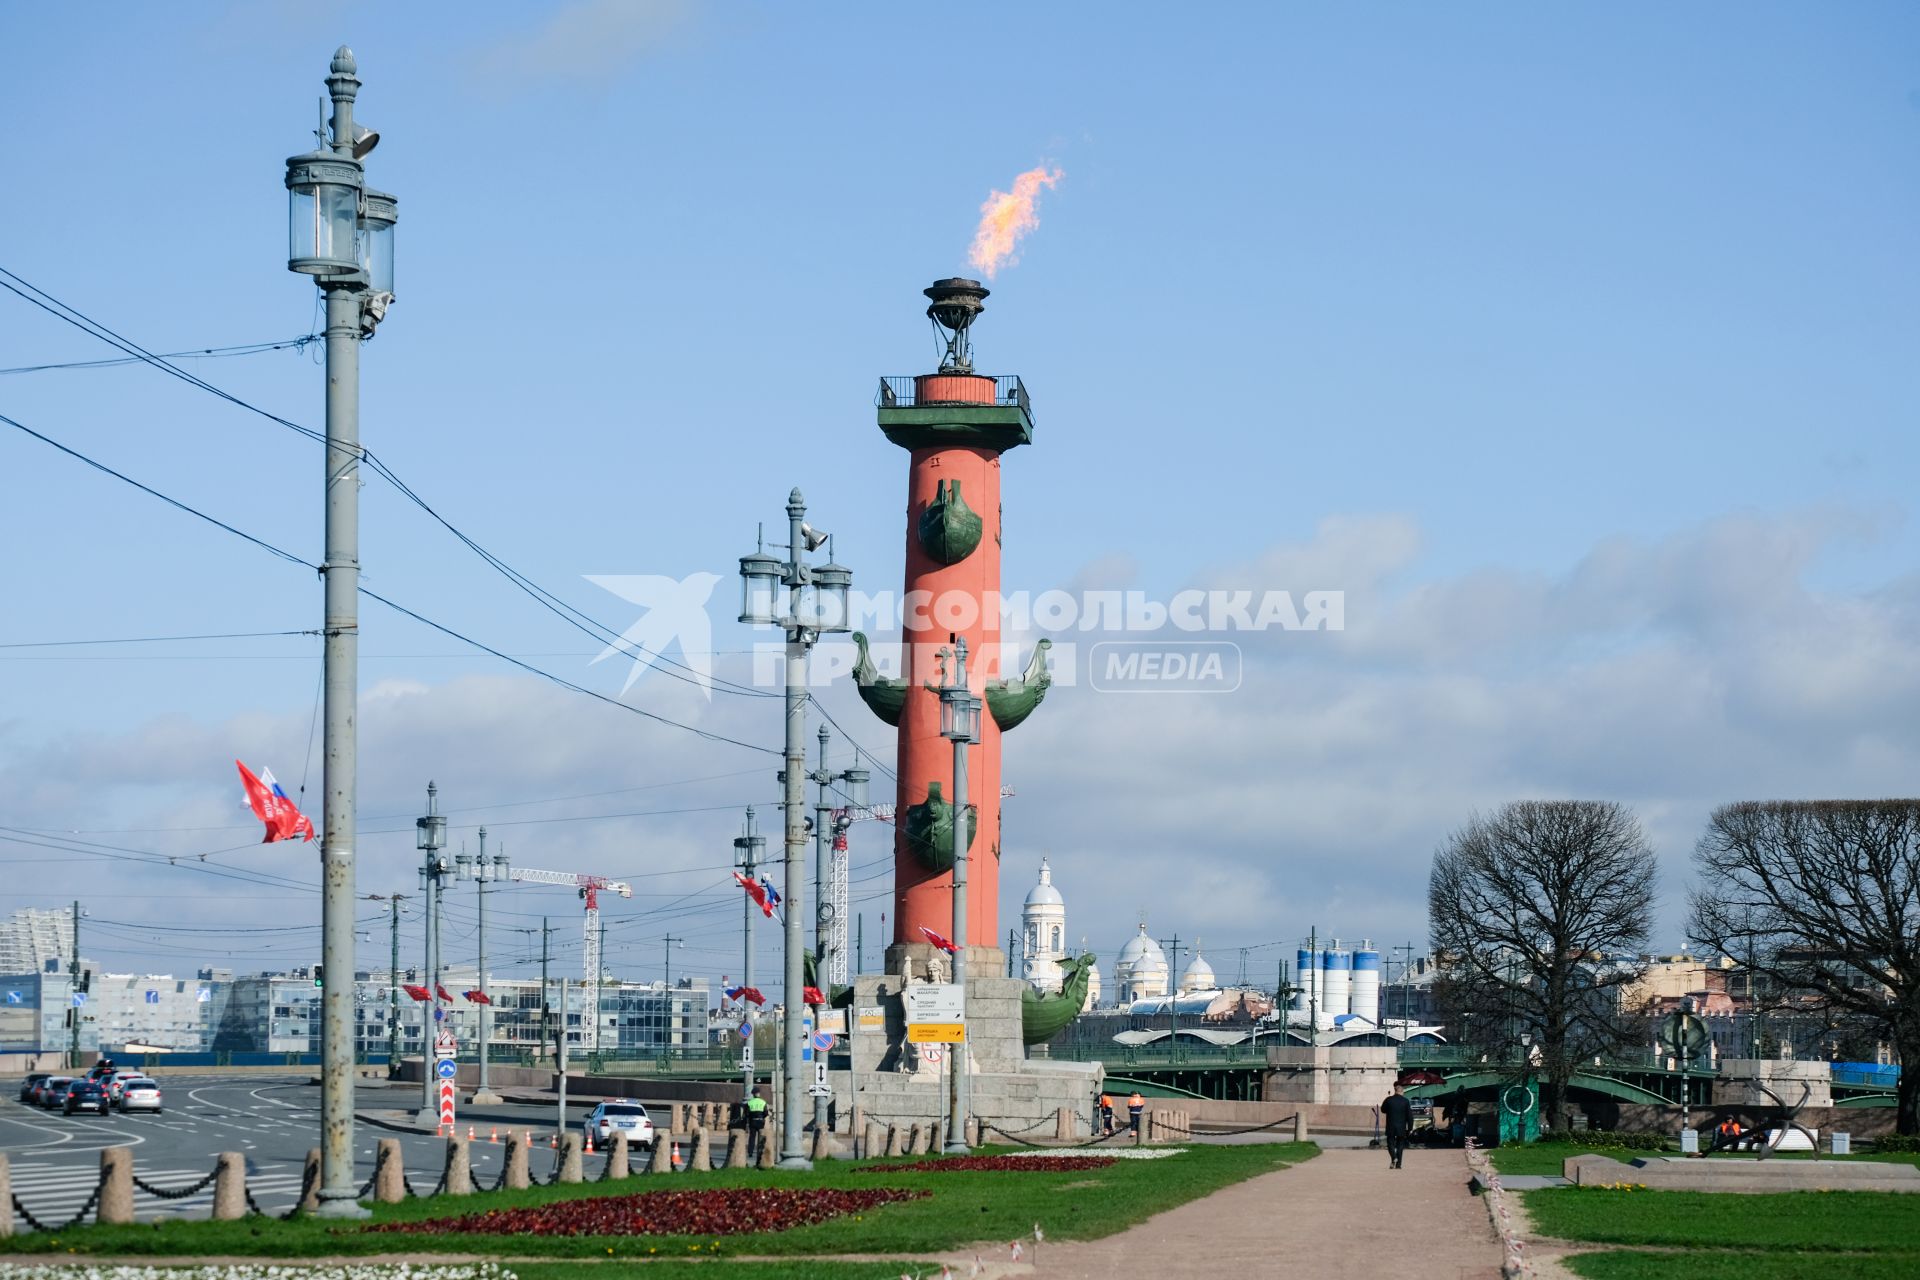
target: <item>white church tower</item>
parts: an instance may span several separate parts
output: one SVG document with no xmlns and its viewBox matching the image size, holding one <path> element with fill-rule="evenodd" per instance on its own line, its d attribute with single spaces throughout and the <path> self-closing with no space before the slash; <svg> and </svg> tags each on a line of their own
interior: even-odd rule
<svg viewBox="0 0 1920 1280">
<path fill-rule="evenodd" d="M 1059 991 L 1064 980 L 1059 964 L 1066 956 L 1064 903 L 1059 891 L 1052 885 L 1049 862 L 1043 856 L 1038 882 L 1029 892 L 1023 904 L 1022 919 L 1024 934 L 1024 978 L 1040 992 Z"/>
</svg>

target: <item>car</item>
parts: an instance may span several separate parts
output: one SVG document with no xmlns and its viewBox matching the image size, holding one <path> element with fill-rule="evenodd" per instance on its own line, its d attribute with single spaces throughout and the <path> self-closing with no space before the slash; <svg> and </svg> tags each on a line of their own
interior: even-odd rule
<svg viewBox="0 0 1920 1280">
<path fill-rule="evenodd" d="M 130 1070 L 118 1070 L 103 1081 L 111 1099 L 117 1102 L 121 1096 L 124 1087 L 131 1081 L 148 1079 L 141 1072 Z"/>
<path fill-rule="evenodd" d="M 62 1106 L 64 1114 L 71 1115 L 83 1110 L 91 1111 L 105 1116 L 111 1109 L 111 1103 L 106 1087 L 98 1081 L 88 1080 L 76 1080 L 66 1090 Z"/>
<path fill-rule="evenodd" d="M 18 1096 L 18 1100 L 24 1103 L 35 1101 L 35 1095 L 42 1084 L 50 1078 L 50 1073 L 34 1073 L 27 1076 L 22 1083 Z"/>
<path fill-rule="evenodd" d="M 37 1104 L 48 1109 L 52 1109 L 63 1104 L 65 1092 L 73 1082 L 73 1076 L 50 1076 L 40 1085 L 35 1097 Z"/>
<path fill-rule="evenodd" d="M 611 1141 L 614 1132 L 625 1133 L 630 1146 L 648 1151 L 652 1149 L 655 1137 L 653 1124 L 644 1106 L 632 1100 L 619 1099 L 601 1102 L 583 1122 L 583 1135 L 604 1145 Z"/>
<path fill-rule="evenodd" d="M 116 1102 L 123 1113 L 137 1110 L 150 1111 L 159 1115 L 162 1111 L 162 1090 L 157 1082 L 144 1076 L 126 1079 Z"/>
</svg>

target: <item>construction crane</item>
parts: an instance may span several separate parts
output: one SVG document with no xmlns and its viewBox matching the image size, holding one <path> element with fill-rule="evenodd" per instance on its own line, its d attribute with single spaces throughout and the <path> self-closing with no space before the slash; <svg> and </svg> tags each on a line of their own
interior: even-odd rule
<svg viewBox="0 0 1920 1280">
<path fill-rule="evenodd" d="M 828 954 L 829 982 L 843 986 L 848 982 L 849 954 L 847 932 L 849 917 L 849 868 L 848 831 L 854 822 L 873 820 L 893 823 L 897 805 L 889 802 L 853 808 L 838 808 L 832 811 L 832 848 L 830 896 L 833 908 Z M 1003 785 L 999 791 L 1002 798 L 1016 795 L 1013 785 Z"/>
<path fill-rule="evenodd" d="M 589 1053 L 597 1051 L 599 1028 L 599 1001 L 602 973 L 598 895 L 602 892 L 613 892 L 624 898 L 632 898 L 632 887 L 625 882 L 582 873 L 570 873 L 515 867 L 510 872 L 513 881 L 575 887 L 585 904 L 585 932 L 583 998 L 587 1014 L 583 1027 L 582 1047 Z M 562 1009 L 561 1014 L 563 1029 L 566 1010 Z"/>
</svg>

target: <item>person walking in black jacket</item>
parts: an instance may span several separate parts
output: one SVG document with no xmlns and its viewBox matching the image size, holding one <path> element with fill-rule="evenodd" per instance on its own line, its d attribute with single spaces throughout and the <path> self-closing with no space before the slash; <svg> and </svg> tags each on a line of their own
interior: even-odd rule
<svg viewBox="0 0 1920 1280">
<path fill-rule="evenodd" d="M 1402 1156 L 1413 1125 L 1411 1102 L 1403 1095 L 1403 1086 L 1396 1083 L 1391 1094 L 1382 1102 L 1380 1109 L 1385 1131 L 1386 1143 L 1390 1158 L 1390 1167 L 1396 1169 L 1401 1167 Z"/>
</svg>

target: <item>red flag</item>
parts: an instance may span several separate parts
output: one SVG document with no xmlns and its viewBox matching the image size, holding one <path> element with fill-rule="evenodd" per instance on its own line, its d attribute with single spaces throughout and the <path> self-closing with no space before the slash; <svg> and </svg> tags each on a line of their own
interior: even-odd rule
<svg viewBox="0 0 1920 1280">
<path fill-rule="evenodd" d="M 454 999 L 443 986 L 437 985 L 435 989 L 440 1000 L 446 1002 L 451 1003 Z"/>
<path fill-rule="evenodd" d="M 809 986 L 803 988 L 803 1003 L 810 1006 L 820 1006 L 826 1004 L 826 999 L 822 992 L 816 987 Z"/>
<path fill-rule="evenodd" d="M 409 984 L 402 984 L 402 990 L 412 999 L 419 1002 L 424 1002 L 431 999 L 431 994 L 426 987 Z"/>
<path fill-rule="evenodd" d="M 735 880 L 760 907 L 766 917 L 771 918 L 773 914 L 773 908 L 761 884 L 745 877 L 738 872 L 733 872 Z"/>
<path fill-rule="evenodd" d="M 241 762 L 236 760 L 250 808 L 265 825 L 264 843 L 303 837 L 308 842 L 314 840 L 314 831 L 311 823 L 298 809 L 273 777 L 271 769 L 263 770 L 262 776 L 256 776 Z"/>
<path fill-rule="evenodd" d="M 751 1002 L 757 1006 L 764 1005 L 765 999 L 762 993 L 756 988 L 744 986 L 725 988 L 725 995 L 730 999 L 745 1002 Z"/>
<path fill-rule="evenodd" d="M 957 952 L 957 946 L 949 939 L 925 926 L 921 926 L 920 930 L 930 943 L 940 950 L 952 955 Z"/>
<path fill-rule="evenodd" d="M 462 993 L 465 999 L 471 1003 L 487 1005 L 491 1005 L 492 1001 L 486 993 L 473 989 Z"/>
</svg>

